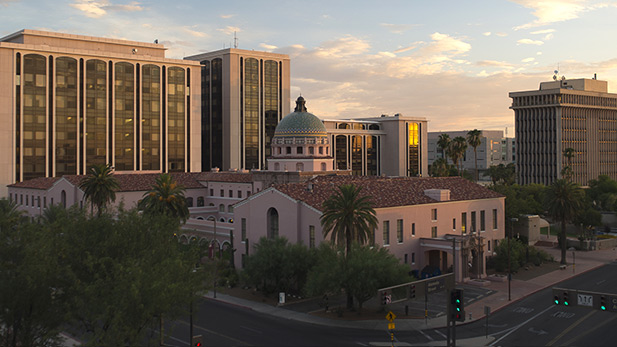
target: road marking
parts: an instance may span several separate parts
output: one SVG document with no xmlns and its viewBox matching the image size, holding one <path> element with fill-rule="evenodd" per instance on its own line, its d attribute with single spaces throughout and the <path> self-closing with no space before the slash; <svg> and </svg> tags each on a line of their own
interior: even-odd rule
<svg viewBox="0 0 617 347">
<path fill-rule="evenodd" d="M 613 315 L 612 317 L 606 320 L 605 320 L 591 329 L 584 332 L 586 333 L 580 334 L 572 340 L 570 341 L 573 345 L 577 340 L 579 340 L 583 337 L 584 337 L 597 330 L 603 327 L 608 323 L 612 321 L 617 318 L 617 316 Z"/>
<path fill-rule="evenodd" d="M 363 346 L 367 346 L 369 345 L 359 342 L 355 342 L 359 345 Z"/>
<path fill-rule="evenodd" d="M 488 346 L 493 346 L 497 344 L 497 343 L 511 334 L 526 324 L 554 307 L 553 304 L 542 311 L 532 317 L 531 318 L 516 326 L 509 332 L 500 338 L 494 341 Z"/>
<path fill-rule="evenodd" d="M 244 326 L 240 326 L 241 328 L 254 332 L 259 334 L 263 334 L 263 332 L 257 330 Z"/>
<path fill-rule="evenodd" d="M 418 331 L 430 341 L 434 341 L 434 339 L 429 335 L 424 332 L 424 331 L 416 329 Z"/>
<path fill-rule="evenodd" d="M 554 313 L 551 316 L 555 318 L 561 318 L 568 319 L 573 317 L 574 315 L 575 317 L 575 313 L 559 311 Z"/>
<path fill-rule="evenodd" d="M 438 330 L 434 330 L 434 332 L 442 336 L 442 337 L 447 339 L 447 336 L 440 331 Z"/>
<path fill-rule="evenodd" d="M 217 335 L 235 342 L 242 345 L 249 345 L 248 343 L 220 333 L 200 326 L 193 323 L 193 327 L 207 332 L 212 334 Z M 188 326 L 190 326 L 191 325 L 187 322 L 183 320 L 179 320 L 179 322 Z"/>
<path fill-rule="evenodd" d="M 586 315 L 578 320 L 567 328 L 561 333 L 558 335 L 545 346 L 551 346 L 556 342 L 562 337 L 569 332 L 586 319 L 597 312 L 598 311 L 592 310 Z"/>
<path fill-rule="evenodd" d="M 532 308 L 522 307 L 518 307 L 514 309 L 513 312 L 518 313 L 527 314 L 532 312 L 535 310 Z"/>
<path fill-rule="evenodd" d="M 596 282 L 596 285 L 600 285 L 600 284 L 605 282 L 607 280 L 602 280 L 598 282 Z"/>
<path fill-rule="evenodd" d="M 174 340 L 190 347 L 190 344 L 183 340 L 176 338 L 172 336 L 169 336 L 165 337 Z M 152 329 L 153 332 L 157 334 L 161 334 L 160 333 L 158 330 L 154 329 Z"/>
</svg>

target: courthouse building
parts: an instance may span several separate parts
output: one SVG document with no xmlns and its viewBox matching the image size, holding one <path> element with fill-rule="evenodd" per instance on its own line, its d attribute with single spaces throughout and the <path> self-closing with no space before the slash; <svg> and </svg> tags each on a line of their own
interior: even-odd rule
<svg viewBox="0 0 617 347">
<path fill-rule="evenodd" d="M 600 175 L 607 175 L 613 179 L 617 179 L 617 94 L 608 93 L 608 82 L 595 79 L 566 79 L 541 83 L 539 90 L 511 92 L 512 104 L 510 108 L 514 110 L 516 131 L 516 164 L 517 180 L 519 184 L 539 183 L 547 185 L 562 177 L 562 171 L 571 161 L 572 177 L 573 181 L 586 186 L 591 179 L 595 179 Z M 568 148 L 574 149 L 574 157 L 569 159 L 564 156 L 564 151 Z"/>
<path fill-rule="evenodd" d="M 33 30 L 22 30 L 0 39 L 0 119 L 4 123 L 0 133 L 0 196 L 7 196 L 6 185 L 34 178 L 85 174 L 92 164 L 110 163 L 118 172 L 180 172 L 201 171 L 200 66 L 198 62 L 165 58 L 165 46 L 157 43 L 147 43 Z"/>
</svg>

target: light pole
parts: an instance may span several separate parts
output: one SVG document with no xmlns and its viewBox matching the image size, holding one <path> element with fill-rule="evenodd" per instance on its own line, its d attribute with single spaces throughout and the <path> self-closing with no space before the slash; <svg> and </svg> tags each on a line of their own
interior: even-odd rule
<svg viewBox="0 0 617 347">
<path fill-rule="evenodd" d="M 508 251 L 508 301 L 511 301 L 511 276 L 512 278 L 511 270 L 511 266 L 510 245 L 510 241 L 513 231 L 515 222 L 518 222 L 518 218 L 511 218 L 511 231 L 508 235 L 508 245 L 507 243 Z"/>
<path fill-rule="evenodd" d="M 214 238 L 210 245 L 210 246 L 213 251 L 213 255 L 215 259 L 215 263 L 214 264 L 215 268 L 214 275 L 214 282 L 213 295 L 215 299 L 216 297 L 217 278 L 218 266 L 218 243 L 216 239 L 217 234 L 216 223 L 216 219 L 214 216 L 210 216 L 207 220 L 213 220 L 214 224 Z M 214 249 L 215 241 L 217 245 L 216 252 Z"/>
</svg>

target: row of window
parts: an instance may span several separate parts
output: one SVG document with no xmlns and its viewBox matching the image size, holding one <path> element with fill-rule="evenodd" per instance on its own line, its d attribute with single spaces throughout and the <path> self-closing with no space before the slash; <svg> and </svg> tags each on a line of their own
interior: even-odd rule
<svg viewBox="0 0 617 347">
<path fill-rule="evenodd" d="M 296 147 L 296 149 L 295 153 L 292 153 L 292 147 L 288 146 L 289 147 L 285 147 L 285 154 L 291 155 L 292 154 L 304 154 L 304 150 L 303 152 L 304 147 Z M 315 148 L 311 146 L 312 147 L 308 147 L 308 154 L 311 155 L 315 154 Z M 324 152 L 324 147 L 320 146 L 319 148 L 318 146 L 318 153 L 323 156 Z M 276 150 L 276 154 L 280 155 L 284 153 L 282 153 L 282 148 L 277 146 Z M 329 148 L 325 146 L 325 153 L 327 156 L 329 153 Z"/>
<path fill-rule="evenodd" d="M 237 190 L 236 198 L 242 199 L 243 197 L 242 191 L 241 190 Z M 230 190 L 229 188 L 227 197 L 233 198 L 234 196 L 234 192 L 231 188 Z M 220 193 L 219 196 L 221 197 L 225 197 L 225 191 L 224 189 L 220 189 Z M 214 196 L 214 189 L 210 189 L 209 192 L 209 196 Z M 251 193 L 250 191 L 246 191 L 246 197 L 248 197 L 252 194 Z"/>
<path fill-rule="evenodd" d="M 47 208 L 47 197 L 43 195 L 43 199 L 39 196 L 25 194 L 17 194 L 9 193 L 9 201 L 13 202 L 16 204 L 28 207 L 28 206 L 33 207 L 41 208 L 41 203 L 42 201 L 43 208 Z M 61 192 L 61 203 L 63 207 L 66 207 L 66 193 L 63 189 Z M 50 197 L 50 205 L 54 205 L 54 199 Z M 80 204 L 80 208 L 83 207 L 83 200 Z"/>
</svg>

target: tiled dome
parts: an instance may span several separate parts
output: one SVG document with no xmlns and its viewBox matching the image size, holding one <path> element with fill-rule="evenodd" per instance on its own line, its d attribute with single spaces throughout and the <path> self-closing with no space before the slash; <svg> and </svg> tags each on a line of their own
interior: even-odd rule
<svg viewBox="0 0 617 347">
<path fill-rule="evenodd" d="M 291 113 L 283 118 L 276 127 L 274 137 L 325 137 L 328 135 L 325 127 L 321 120 L 314 115 L 308 112 L 305 106 L 305 100 L 301 95 L 296 102 L 296 107 L 293 113 Z"/>
</svg>

